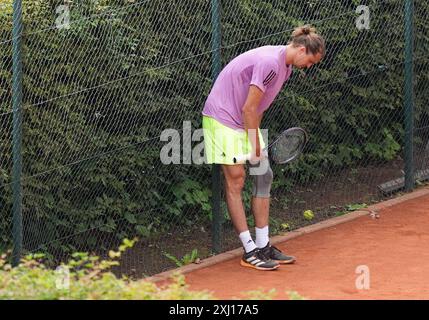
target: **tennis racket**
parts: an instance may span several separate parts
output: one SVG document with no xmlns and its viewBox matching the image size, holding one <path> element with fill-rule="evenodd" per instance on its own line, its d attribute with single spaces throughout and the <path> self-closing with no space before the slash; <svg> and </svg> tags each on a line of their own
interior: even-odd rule
<svg viewBox="0 0 429 320">
<path fill-rule="evenodd" d="M 295 159 L 302 153 L 303 149 L 306 144 L 308 140 L 308 135 L 304 129 L 297 127 L 293 127 L 282 132 L 270 145 L 263 149 L 263 154 L 273 161 L 278 164 L 284 164 L 289 162 Z M 250 160 L 252 155 L 251 153 L 243 155 L 239 155 L 233 158 L 233 163 L 238 164 L 243 164 Z"/>
</svg>

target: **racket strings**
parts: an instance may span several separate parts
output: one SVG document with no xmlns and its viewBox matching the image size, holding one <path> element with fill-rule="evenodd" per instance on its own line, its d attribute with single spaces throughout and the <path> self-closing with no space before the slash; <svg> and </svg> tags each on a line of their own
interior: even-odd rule
<svg viewBox="0 0 429 320">
<path fill-rule="evenodd" d="M 272 145 L 271 151 L 271 155 L 275 161 L 280 163 L 288 161 L 292 159 L 298 155 L 303 147 L 306 141 L 305 134 L 301 132 L 290 132 L 283 135 Z"/>
</svg>

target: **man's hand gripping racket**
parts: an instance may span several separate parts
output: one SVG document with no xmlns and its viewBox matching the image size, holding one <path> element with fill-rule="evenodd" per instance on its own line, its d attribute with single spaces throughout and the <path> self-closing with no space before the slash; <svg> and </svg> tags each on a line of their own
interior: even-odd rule
<svg viewBox="0 0 429 320">
<path fill-rule="evenodd" d="M 303 149 L 306 144 L 308 140 L 308 136 L 305 130 L 299 127 L 295 127 L 286 130 L 281 133 L 274 142 L 262 150 L 263 156 L 267 157 L 273 161 L 278 164 L 284 164 L 289 162 L 295 159 L 302 153 Z M 238 155 L 233 158 L 233 162 L 236 164 L 243 164 L 252 159 L 252 153 L 242 155 Z"/>
</svg>

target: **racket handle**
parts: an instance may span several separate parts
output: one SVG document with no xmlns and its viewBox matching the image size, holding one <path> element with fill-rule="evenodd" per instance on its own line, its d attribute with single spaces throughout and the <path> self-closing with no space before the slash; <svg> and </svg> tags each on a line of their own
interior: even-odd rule
<svg viewBox="0 0 429 320">
<path fill-rule="evenodd" d="M 237 156 L 233 158 L 233 163 L 236 164 L 244 164 L 247 162 L 245 161 L 250 161 L 252 157 L 252 155 L 251 153 L 247 153 L 249 154 Z M 262 149 L 262 156 L 266 158 L 268 157 L 268 152 L 265 148 L 263 151 Z"/>
<path fill-rule="evenodd" d="M 233 158 L 233 163 L 236 164 L 242 164 L 247 163 L 245 162 L 251 159 L 251 155 L 250 153 L 245 155 L 240 155 Z"/>
</svg>

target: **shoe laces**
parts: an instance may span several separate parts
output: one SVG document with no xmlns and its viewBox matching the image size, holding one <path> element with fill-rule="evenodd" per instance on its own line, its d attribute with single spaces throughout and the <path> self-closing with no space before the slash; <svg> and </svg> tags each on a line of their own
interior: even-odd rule
<svg viewBox="0 0 429 320">
<path fill-rule="evenodd" d="M 259 259 L 264 260 L 270 260 L 270 258 L 262 251 L 264 250 L 258 250 L 255 254 Z"/>
</svg>

